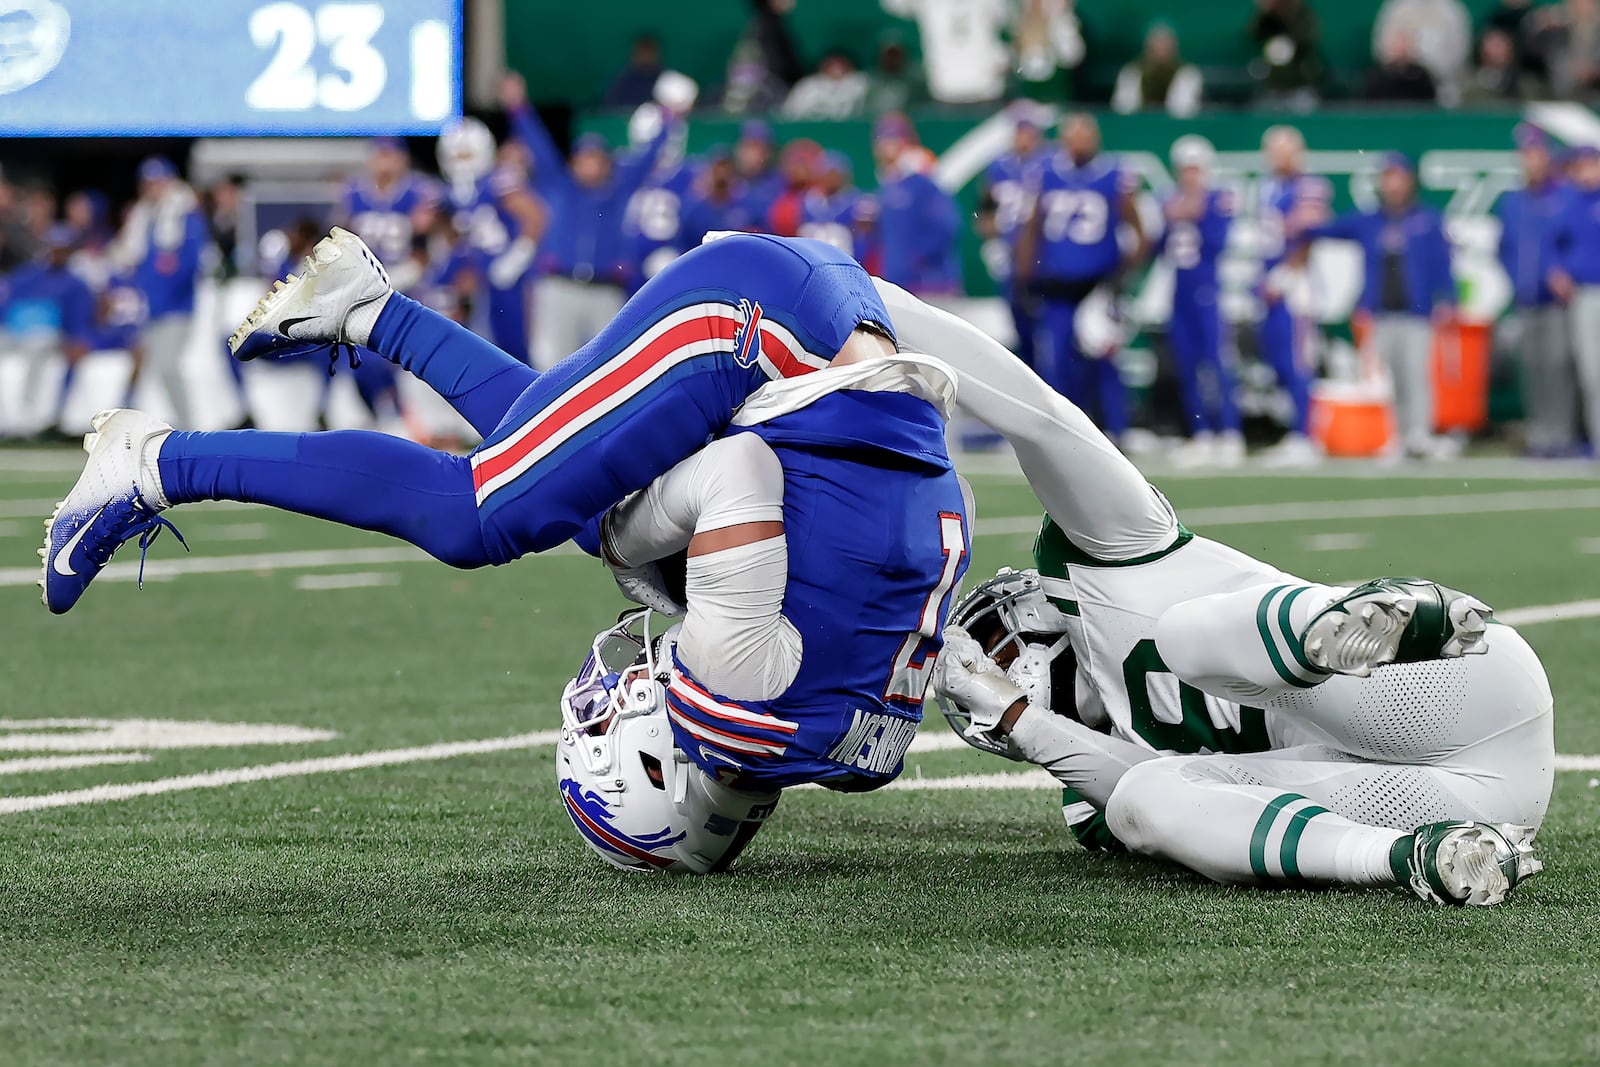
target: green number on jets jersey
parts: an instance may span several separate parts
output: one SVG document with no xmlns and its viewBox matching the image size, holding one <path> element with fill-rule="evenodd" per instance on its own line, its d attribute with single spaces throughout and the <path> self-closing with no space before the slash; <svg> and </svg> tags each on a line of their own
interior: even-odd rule
<svg viewBox="0 0 1600 1067">
<path fill-rule="evenodd" d="M 1155 641 L 1158 620 L 1168 608 L 1185 601 L 1287 578 L 1276 570 L 1231 549 L 1182 529 L 1174 544 L 1167 549 L 1125 561 L 1098 560 L 1078 549 L 1052 520 L 1046 519 L 1035 546 L 1035 562 L 1047 594 L 1068 617 L 1072 646 L 1078 657 L 1078 709 L 1086 723 L 1108 719 L 1115 734 L 1160 752 L 1259 752 L 1271 747 L 1265 711 L 1214 698 L 1176 679 L 1162 659 Z"/>
</svg>

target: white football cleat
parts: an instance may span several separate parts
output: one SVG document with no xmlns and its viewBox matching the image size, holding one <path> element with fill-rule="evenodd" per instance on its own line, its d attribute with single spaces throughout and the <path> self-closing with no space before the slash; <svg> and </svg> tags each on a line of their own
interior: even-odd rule
<svg viewBox="0 0 1600 1067">
<path fill-rule="evenodd" d="M 265 357 L 301 354 L 331 344 L 366 344 L 378 310 L 393 290 L 387 272 L 365 243 L 353 233 L 336 226 L 301 262 L 299 272 L 274 283 L 274 289 L 261 299 L 229 339 L 230 352 L 242 361 Z"/>
<path fill-rule="evenodd" d="M 1309 619 L 1302 640 L 1308 661 L 1325 671 L 1362 677 L 1387 664 L 1419 662 L 1486 652 L 1487 625 L 1494 611 L 1479 599 L 1421 578 L 1379 578 L 1357 587 Z"/>
<path fill-rule="evenodd" d="M 141 460 L 151 438 L 171 432 L 172 427 L 153 416 L 134 410 L 114 409 L 100 412 L 91 421 L 94 430 L 84 438 L 85 449 L 89 454 L 81 477 L 44 523 L 47 533 L 39 554 L 44 568 L 40 583 L 43 601 L 52 613 L 61 614 L 71 609 L 125 541 L 138 537 L 143 551 L 163 528 L 178 532 L 158 513 L 167 505 L 156 475 Z"/>
<path fill-rule="evenodd" d="M 1544 869 L 1534 854 L 1535 827 L 1475 822 L 1442 822 L 1420 827 L 1415 831 L 1412 852 L 1407 863 L 1410 876 L 1405 886 L 1420 898 L 1431 903 L 1462 906 L 1492 906 L 1504 901 L 1516 885 Z"/>
</svg>

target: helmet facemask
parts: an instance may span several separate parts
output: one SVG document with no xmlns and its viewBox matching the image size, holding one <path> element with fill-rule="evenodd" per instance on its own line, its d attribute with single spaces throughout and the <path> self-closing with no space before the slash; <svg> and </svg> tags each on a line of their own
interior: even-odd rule
<svg viewBox="0 0 1600 1067">
<path fill-rule="evenodd" d="M 1060 702 L 1069 714 L 1075 693 L 1076 658 L 1070 643 L 1067 618 L 1045 595 L 1037 571 L 1004 568 L 961 600 L 952 612 L 949 623 L 964 628 L 1027 696 L 1030 704 L 1051 710 Z M 1008 745 L 982 736 L 966 736 L 972 717 L 955 703 L 939 695 L 941 709 L 952 728 L 975 747 L 1015 759 Z"/>
</svg>

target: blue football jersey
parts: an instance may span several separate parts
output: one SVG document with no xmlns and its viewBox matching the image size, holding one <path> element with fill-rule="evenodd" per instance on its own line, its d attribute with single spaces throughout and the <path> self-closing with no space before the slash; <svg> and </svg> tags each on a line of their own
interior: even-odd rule
<svg viewBox="0 0 1600 1067">
<path fill-rule="evenodd" d="M 339 213 L 344 225 L 363 239 L 386 267 L 398 264 L 410 254 L 413 236 L 413 214 L 420 208 L 438 203 L 437 192 L 432 183 L 417 175 L 407 175 L 388 190 L 378 191 L 369 180 L 359 179 L 349 184 L 341 202 Z"/>
<path fill-rule="evenodd" d="M 1174 269 L 1175 279 L 1175 300 L 1196 299 L 1214 299 L 1217 283 L 1218 262 L 1226 246 L 1235 210 L 1235 197 L 1231 191 L 1214 189 L 1205 193 L 1205 206 L 1199 219 L 1174 221 L 1165 228 L 1158 250 Z"/>
<path fill-rule="evenodd" d="M 815 191 L 809 193 L 802 199 L 798 236 L 818 240 L 860 260 L 865 257 L 865 243 L 861 230 L 863 207 L 866 202 L 862 194 L 854 188 L 846 188 L 830 197 Z"/>
<path fill-rule="evenodd" d="M 636 286 L 658 273 L 660 269 L 690 247 L 685 224 L 686 208 L 692 197 L 697 173 L 691 162 L 685 161 L 666 173 L 654 172 L 628 200 L 624 228 Z"/>
<path fill-rule="evenodd" d="M 1282 261 L 1292 240 L 1305 228 L 1325 223 L 1329 217 L 1333 191 L 1331 183 L 1324 177 L 1302 174 L 1285 178 L 1274 176 L 1264 179 L 1258 189 L 1257 223 L 1259 230 L 1259 245 L 1264 269 L 1270 269 Z"/>
<path fill-rule="evenodd" d="M 453 226 L 465 245 L 485 263 L 505 252 L 520 230 L 518 222 L 503 206 L 504 197 L 519 191 L 530 191 L 526 179 L 513 168 L 500 167 L 471 185 L 445 187 L 444 205 L 451 215 Z"/>
<path fill-rule="evenodd" d="M 1036 211 L 1042 213 L 1041 241 L 1038 251 L 1037 277 L 1065 281 L 1091 281 L 1111 276 L 1120 267 L 1121 257 L 1117 234 L 1121 198 L 1129 187 L 1129 178 L 1112 157 L 1101 155 L 1080 166 L 1064 153 L 1057 153 L 1041 168 Z"/>
<path fill-rule="evenodd" d="M 1038 152 L 1026 157 L 1012 152 L 994 161 L 986 171 L 985 186 L 995 205 L 995 224 L 998 236 L 1009 244 L 1014 243 L 1023 223 L 1027 218 L 1033 190 L 1037 187 L 1045 156 Z"/>
<path fill-rule="evenodd" d="M 803 657 L 796 679 L 780 697 L 765 701 L 733 701 L 711 691 L 677 664 L 668 691 L 668 705 L 678 746 L 707 773 L 760 790 L 817 781 L 850 790 L 871 789 L 896 777 L 920 719 L 924 693 L 942 642 L 942 628 L 952 594 L 968 564 L 970 538 L 961 489 L 944 446 L 944 421 L 929 402 L 908 394 L 841 391 L 750 429 L 773 447 L 785 470 L 784 524 L 790 559 L 784 611 L 803 639 Z"/>
</svg>

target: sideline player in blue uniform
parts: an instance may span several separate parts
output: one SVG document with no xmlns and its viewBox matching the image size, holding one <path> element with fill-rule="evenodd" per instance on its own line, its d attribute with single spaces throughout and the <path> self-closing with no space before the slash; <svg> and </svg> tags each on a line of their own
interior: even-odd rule
<svg viewBox="0 0 1600 1067">
<path fill-rule="evenodd" d="M 1235 212 L 1233 191 L 1209 186 L 1215 154 L 1210 143 L 1197 135 L 1187 135 L 1174 142 L 1170 156 L 1178 178 L 1178 189 L 1162 205 L 1166 225 L 1156 250 L 1174 269 L 1173 309 L 1167 333 L 1176 366 L 1191 442 L 1185 460 L 1233 465 L 1245 457 L 1240 420 L 1235 398 L 1233 377 L 1222 356 L 1223 325 L 1218 284 L 1218 260 L 1225 249 Z"/>
<path fill-rule="evenodd" d="M 867 257 L 867 247 L 864 228 L 872 213 L 866 199 L 853 183 L 853 168 L 847 156 L 831 151 L 823 155 L 815 188 L 805 194 L 801 202 L 798 236 L 823 242 L 862 262 Z"/>
<path fill-rule="evenodd" d="M 985 239 L 984 260 L 1010 310 L 1017 336 L 1015 353 L 1028 366 L 1037 368 L 1035 349 L 1038 326 L 1031 297 L 1013 284 L 1017 252 L 1017 242 L 1030 210 L 1029 200 L 1039 181 L 1039 173 L 1047 157 L 1043 147 L 1041 130 L 1030 108 L 1026 111 L 1016 110 L 1012 150 L 994 161 L 985 173 L 977 216 L 978 232 Z"/>
<path fill-rule="evenodd" d="M 603 530 L 608 562 L 625 570 L 686 551 L 685 612 L 669 651 L 625 625 L 597 636 L 592 654 L 562 697 L 564 731 L 556 762 L 562 799 L 582 839 L 608 862 L 627 869 L 705 872 L 726 870 L 770 813 L 781 789 L 810 782 L 848 793 L 875 789 L 896 778 L 915 733 L 952 591 L 966 568 L 969 540 L 966 502 L 942 440 L 955 385 L 951 370 L 929 359 L 885 352 L 881 358 L 766 386 L 749 400 L 732 434 L 714 441 L 608 514 Z M 619 647 L 623 662 L 602 662 Z"/>
<path fill-rule="evenodd" d="M 479 567 L 551 548 L 583 532 L 585 547 L 595 547 L 593 526 L 608 508 L 657 477 L 718 433 L 759 385 L 876 353 L 894 331 L 866 271 L 850 257 L 815 241 L 742 234 L 702 246 L 681 257 L 643 288 L 594 340 L 542 377 L 453 322 L 396 293 L 372 253 L 355 235 L 335 229 L 289 279 L 264 298 L 229 342 L 236 355 L 245 359 L 337 343 L 366 347 L 427 381 L 485 438 L 469 457 L 450 455 L 377 432 L 274 434 L 248 431 L 182 434 L 137 411 L 102 413 L 84 475 L 55 513 L 45 547 L 45 603 L 57 613 L 70 609 L 119 545 L 136 536 L 144 547 L 167 522 L 158 512 L 176 503 L 221 498 L 260 502 L 405 539 L 454 567 Z"/>
<path fill-rule="evenodd" d="M 411 268 L 413 242 L 417 232 L 417 221 L 438 204 L 439 192 L 434 182 L 412 171 L 409 153 L 404 142 L 395 137 L 378 137 L 370 145 L 366 176 L 351 180 L 334 212 L 335 222 L 357 234 L 366 243 L 386 270 L 394 272 L 396 288 L 408 291 L 419 279 L 419 273 Z M 374 416 L 381 417 L 399 413 L 399 399 L 394 368 L 380 360 L 362 361 L 351 370 L 360 396 Z"/>
<path fill-rule="evenodd" d="M 878 167 L 877 213 L 874 238 L 881 259 L 875 274 L 916 294 L 927 296 L 956 296 L 962 291 L 957 242 L 961 213 L 953 197 L 936 183 L 930 174 L 933 156 L 917 143 L 914 129 L 903 115 L 883 115 L 873 130 L 873 154 Z"/>
<path fill-rule="evenodd" d="M 533 195 L 526 176 L 510 165 L 496 165 L 496 147 L 492 134 L 482 122 L 469 116 L 447 125 L 438 139 L 437 156 L 445 182 L 445 200 L 454 228 L 463 239 L 487 285 L 489 338 L 501 349 L 524 363 L 531 363 L 528 284 L 538 244 L 547 223 L 542 207 Z"/>
<path fill-rule="evenodd" d="M 1329 220 L 1333 188 L 1326 178 L 1304 173 L 1305 142 L 1298 130 L 1288 126 L 1274 126 L 1263 135 L 1262 152 L 1272 173 L 1259 185 L 1257 211 L 1262 261 L 1260 290 L 1264 311 L 1258 334 L 1261 354 L 1291 399 L 1294 419 L 1284 440 L 1271 451 L 1269 463 L 1295 465 L 1317 462 L 1321 455 L 1309 436 L 1310 385 L 1314 375 L 1310 345 L 1315 326 L 1300 310 L 1292 307 L 1289 292 L 1306 270 L 1310 248 L 1298 240 L 1305 230 Z"/>
<path fill-rule="evenodd" d="M 1077 334 L 1080 309 L 1101 286 L 1114 287 L 1126 264 L 1142 262 L 1147 244 L 1134 200 L 1134 180 L 1114 159 L 1101 153 L 1100 131 L 1093 116 L 1075 112 L 1062 122 L 1062 149 L 1042 166 L 1031 215 L 1018 242 L 1017 282 L 1028 286 L 1044 303 L 1044 323 L 1052 342 L 1051 385 L 1081 408 L 1095 415 L 1100 427 L 1115 440 L 1128 429 L 1126 394 L 1111 351 L 1083 352 Z M 1138 242 L 1131 255 L 1124 257 L 1118 234 L 1119 225 L 1128 225 Z"/>
<path fill-rule="evenodd" d="M 627 203 L 624 224 L 625 239 L 632 244 L 628 256 L 630 271 L 629 292 L 633 292 L 695 243 L 688 231 L 686 216 L 697 181 L 699 166 L 685 155 L 687 129 L 680 123 L 676 125 L 657 154 L 654 167 Z M 637 151 L 647 151 L 661 130 L 665 117 L 658 104 L 642 104 L 629 121 L 629 139 Z"/>
</svg>

